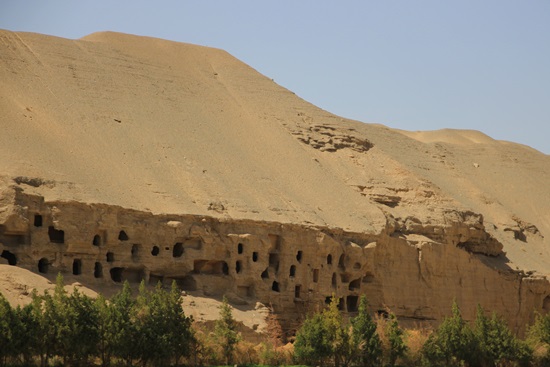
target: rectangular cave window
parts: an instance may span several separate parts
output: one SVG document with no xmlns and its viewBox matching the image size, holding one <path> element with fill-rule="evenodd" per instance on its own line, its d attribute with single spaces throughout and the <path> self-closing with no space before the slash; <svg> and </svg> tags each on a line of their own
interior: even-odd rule
<svg viewBox="0 0 550 367">
<path fill-rule="evenodd" d="M 111 269 L 110 270 L 111 279 L 117 283 L 121 283 L 123 278 L 122 277 L 122 276 L 124 269 L 120 267 L 115 267 Z"/>
<path fill-rule="evenodd" d="M 279 267 L 279 255 L 276 253 L 270 253 L 269 256 L 269 266 L 273 268 L 277 274 Z"/>
<path fill-rule="evenodd" d="M 258 260 L 258 252 L 253 252 L 252 257 L 253 262 L 257 262 Z"/>
<path fill-rule="evenodd" d="M 139 244 L 133 244 L 131 250 L 131 255 L 133 260 L 135 261 L 139 259 L 139 255 L 141 251 L 140 252 L 141 245 Z"/>
<path fill-rule="evenodd" d="M 300 298 L 301 288 L 301 286 L 300 285 L 296 285 L 295 288 L 295 298 Z"/>
<path fill-rule="evenodd" d="M 319 269 L 313 269 L 313 282 L 316 283 L 318 282 L 319 278 Z"/>
<path fill-rule="evenodd" d="M 346 309 L 345 298 L 341 297 L 343 298 L 339 298 L 338 307 L 338 308 L 340 311 L 344 311 Z"/>
<path fill-rule="evenodd" d="M 129 238 L 125 231 L 123 230 L 122 229 L 119 233 L 118 240 L 121 241 L 128 241 L 129 239 Z"/>
<path fill-rule="evenodd" d="M 72 271 L 73 275 L 81 275 L 82 271 L 82 261 L 79 259 L 74 259 L 73 262 L 73 269 Z"/>
<path fill-rule="evenodd" d="M 103 268 L 101 263 L 99 262 L 95 262 L 94 269 L 94 277 L 97 278 L 102 278 L 103 276 Z"/>
<path fill-rule="evenodd" d="M 358 296 L 348 296 L 347 299 L 347 311 L 350 312 L 356 312 L 358 309 Z"/>
<path fill-rule="evenodd" d="M 229 271 L 228 264 L 224 261 L 217 261 L 211 260 L 213 261 L 203 260 L 195 260 L 194 263 L 193 272 L 196 274 L 220 275 L 228 275 Z"/>
<path fill-rule="evenodd" d="M 273 234 L 269 234 L 268 236 L 270 243 L 270 250 L 275 251 L 279 251 L 280 249 L 281 237 L 278 235 Z"/>
<path fill-rule="evenodd" d="M 16 255 L 7 250 L 3 250 L 0 256 L 0 257 L 5 258 L 8 262 L 8 264 L 13 266 L 17 265 L 17 260 Z"/>
<path fill-rule="evenodd" d="M 49 226 L 48 230 L 48 234 L 50 242 L 52 243 L 56 243 L 63 244 L 64 242 L 64 231 L 55 229 L 53 226 Z"/>
<path fill-rule="evenodd" d="M 42 227 L 43 223 L 43 220 L 42 215 L 38 214 L 35 214 L 34 217 L 34 226 L 37 227 Z"/>
<path fill-rule="evenodd" d="M 296 255 L 296 260 L 300 263 L 302 262 L 302 258 L 303 254 L 301 250 L 299 250 Z"/>
</svg>

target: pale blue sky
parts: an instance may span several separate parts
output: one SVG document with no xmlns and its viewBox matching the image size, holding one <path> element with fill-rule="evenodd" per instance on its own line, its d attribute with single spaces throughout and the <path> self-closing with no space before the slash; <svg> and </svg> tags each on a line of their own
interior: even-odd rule
<svg viewBox="0 0 550 367">
<path fill-rule="evenodd" d="M 238 1 L 128 1 L 124 0 L 90 1 L 0 0 L 0 28 L 18 31 L 30 31 L 70 38 L 78 38 L 97 31 L 108 30 L 156 37 L 222 48 L 315 105 L 342 116 L 366 122 L 378 122 L 391 127 L 412 130 L 431 130 L 443 128 L 477 129 L 495 138 L 523 143 L 550 155 L 550 0 L 434 0 L 324 1 L 320 0 Z"/>
</svg>

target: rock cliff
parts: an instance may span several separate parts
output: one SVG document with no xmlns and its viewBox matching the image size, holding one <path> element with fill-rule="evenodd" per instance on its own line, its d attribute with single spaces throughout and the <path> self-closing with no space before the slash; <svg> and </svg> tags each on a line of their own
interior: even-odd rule
<svg viewBox="0 0 550 367">
<path fill-rule="evenodd" d="M 198 46 L 108 32 L 71 40 L 33 34 L 0 31 L 0 123 L 4 132 L 0 137 L 0 250 L 3 261 L 42 274 L 68 273 L 89 286 L 115 286 L 122 281 L 155 283 L 176 280 L 183 289 L 215 296 L 227 294 L 234 303 L 270 303 L 285 327 L 291 330 L 306 311 L 322 306 L 333 293 L 341 299 L 342 311 L 355 312 L 359 295 L 366 294 L 374 313 L 391 308 L 404 323 L 436 323 L 449 312 L 453 298 L 459 302 L 467 319 L 473 319 L 477 303 L 502 314 L 519 333 L 533 317 L 533 313 L 550 310 L 548 234 L 550 230 L 550 157 L 525 146 L 497 141 L 475 131 L 406 132 L 344 119 L 311 105 L 223 51 Z"/>
</svg>

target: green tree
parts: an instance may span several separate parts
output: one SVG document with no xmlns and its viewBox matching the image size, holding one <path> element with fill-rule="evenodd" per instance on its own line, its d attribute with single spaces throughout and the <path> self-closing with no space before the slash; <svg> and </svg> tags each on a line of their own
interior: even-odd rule
<svg viewBox="0 0 550 367">
<path fill-rule="evenodd" d="M 232 364 L 234 351 L 241 338 L 237 330 L 237 326 L 232 314 L 231 308 L 226 297 L 224 295 L 220 309 L 220 316 L 215 325 L 215 335 L 221 347 L 227 364 Z"/>
<path fill-rule="evenodd" d="M 344 323 L 338 308 L 339 300 L 333 295 L 328 306 L 321 313 L 317 313 L 307 318 L 300 329 L 297 333 L 294 345 L 296 358 L 300 361 L 306 364 L 327 364 L 330 358 L 332 358 L 332 364 L 336 366 L 346 366 L 351 363 L 354 354 L 353 338 L 349 326 Z"/>
<path fill-rule="evenodd" d="M 109 319 L 111 312 L 110 303 L 99 293 L 94 302 L 94 307 L 97 311 L 98 320 L 97 321 L 97 351 L 101 360 L 102 367 L 106 367 L 110 365 L 112 352 L 112 346 L 109 339 L 110 335 L 108 326 L 109 324 Z"/>
<path fill-rule="evenodd" d="M 70 296 L 65 299 L 66 304 L 64 306 L 67 328 L 64 333 L 64 341 L 66 356 L 72 365 L 79 365 L 88 361 L 89 356 L 96 355 L 98 351 L 99 335 L 98 327 L 99 321 L 99 310 L 95 307 L 96 305 L 91 298 L 83 294 L 76 288 L 75 288 Z"/>
<path fill-rule="evenodd" d="M 330 347 L 330 352 L 333 357 L 334 365 L 338 367 L 339 365 L 347 366 L 351 361 L 352 352 L 351 343 L 350 331 L 348 326 L 344 324 L 341 314 L 338 307 L 340 300 L 333 295 L 328 306 L 322 313 L 322 318 L 326 331 L 325 338 Z"/>
<path fill-rule="evenodd" d="M 403 339 L 403 330 L 399 327 L 397 319 L 394 313 L 390 312 L 386 321 L 385 330 L 386 338 L 389 343 L 387 355 L 388 366 L 394 366 L 398 358 L 403 356 L 407 350 L 407 347 Z"/>
<path fill-rule="evenodd" d="M 139 351 L 139 347 L 137 343 L 139 334 L 136 325 L 136 302 L 133 297 L 131 287 L 126 280 L 123 285 L 122 290 L 112 297 L 110 304 L 103 312 L 107 313 L 107 318 L 104 322 L 104 337 L 106 360 L 109 361 L 110 355 L 124 360 L 129 367 L 132 363 L 132 361 L 138 357 Z"/>
<path fill-rule="evenodd" d="M 33 305 L 32 302 L 22 307 L 16 307 L 15 312 L 18 326 L 15 330 L 15 334 L 14 338 L 16 341 L 15 347 L 19 352 L 19 354 L 22 358 L 24 365 L 30 365 L 33 357 L 38 354 L 36 346 L 36 341 L 39 333 L 38 326 L 38 321 L 35 317 L 33 311 Z M 36 294 L 36 290 L 34 290 L 32 296 L 33 298 Z"/>
<path fill-rule="evenodd" d="M 352 336 L 353 344 L 356 354 L 355 358 L 360 365 L 364 367 L 375 367 L 380 365 L 380 358 L 382 353 L 381 342 L 377 332 L 377 326 L 368 312 L 368 303 L 366 297 L 363 295 L 360 300 L 358 311 L 358 315 L 351 320 L 352 328 Z"/>
<path fill-rule="evenodd" d="M 13 330 L 15 319 L 14 311 L 9 302 L 5 298 L 1 293 L 0 296 L 0 364 L 5 367 L 8 357 L 15 355 L 15 343 L 14 339 Z"/>
<path fill-rule="evenodd" d="M 428 339 L 423 349 L 423 354 L 427 361 L 433 365 L 438 366 L 458 366 L 466 362 L 471 362 L 476 355 L 476 351 L 473 333 L 462 317 L 457 303 L 454 301 L 452 307 L 452 316 L 445 318 L 438 328 Z"/>
<path fill-rule="evenodd" d="M 314 315 L 308 316 L 297 333 L 294 345 L 295 356 L 299 362 L 308 365 L 323 365 L 325 360 L 332 354 L 332 346 L 329 339 L 327 337 L 328 334 L 322 313 L 315 313 Z"/>
<path fill-rule="evenodd" d="M 142 362 L 153 361 L 155 365 L 168 365 L 172 361 L 178 364 L 181 357 L 189 355 L 193 336 L 191 328 L 192 319 L 185 316 L 181 304 L 180 293 L 174 281 L 170 292 L 165 291 L 160 282 L 152 293 L 147 291 L 142 281 L 136 306 L 139 335 L 140 355 Z"/>
<path fill-rule="evenodd" d="M 164 292 L 165 298 L 164 306 L 165 312 L 168 316 L 169 322 L 166 330 L 171 346 L 172 355 L 169 357 L 173 358 L 176 365 L 177 366 L 181 357 L 189 357 L 191 354 L 192 348 L 196 341 L 192 327 L 193 319 L 191 316 L 186 316 L 182 307 L 181 292 L 175 281 L 172 282 L 170 292 Z"/>
<path fill-rule="evenodd" d="M 528 329 L 527 340 L 530 346 L 535 351 L 533 354 L 537 366 L 550 366 L 550 314 L 543 315 L 537 314 L 533 325 Z"/>
<path fill-rule="evenodd" d="M 478 349 L 477 354 L 480 360 L 479 363 L 485 366 L 498 366 L 503 363 L 518 362 L 527 362 L 530 358 L 531 352 L 526 344 L 516 338 L 509 329 L 505 321 L 494 312 L 491 318 L 486 317 L 483 308 L 478 305 L 474 331 L 475 341 Z"/>
</svg>

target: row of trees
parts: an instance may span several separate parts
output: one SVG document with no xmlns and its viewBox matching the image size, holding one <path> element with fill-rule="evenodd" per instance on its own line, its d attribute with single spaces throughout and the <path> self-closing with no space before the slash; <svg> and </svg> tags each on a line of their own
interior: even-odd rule
<svg viewBox="0 0 550 367">
<path fill-rule="evenodd" d="M 362 296 L 357 316 L 345 323 L 338 311 L 338 300 L 333 297 L 327 308 L 308 317 L 297 334 L 295 344 L 295 357 L 298 361 L 307 365 L 330 365 L 338 367 L 357 366 L 371 367 L 380 366 L 395 366 L 399 359 L 400 365 L 415 366 L 479 366 L 483 367 L 502 366 L 550 366 L 550 315 L 538 316 L 534 325 L 529 329 L 526 340 L 520 340 L 510 331 L 505 321 L 494 312 L 490 318 L 479 305 L 475 322 L 471 325 L 462 318 L 458 305 L 454 302 L 452 306 L 452 315 L 444 319 L 437 329 L 433 331 L 410 330 L 406 333 L 401 330 L 393 312 L 382 318 L 373 319 L 367 311 L 367 299 Z"/>
<path fill-rule="evenodd" d="M 339 300 L 333 296 L 330 303 L 326 309 L 307 318 L 297 334 L 294 345 L 295 351 L 295 356 L 298 361 L 307 365 L 333 365 L 337 367 L 345 367 L 350 365 L 367 367 L 385 365 L 394 366 L 398 358 L 404 355 L 407 349 L 403 337 L 403 333 L 394 314 L 390 313 L 384 323 L 381 331 L 382 335 L 379 335 L 377 323 L 373 320 L 368 311 L 368 304 L 365 296 L 361 297 L 357 316 L 351 319 L 349 323 L 344 321 L 338 307 Z"/>
<path fill-rule="evenodd" d="M 181 304 L 181 293 L 174 282 L 170 290 L 164 290 L 160 284 L 153 290 L 148 290 L 142 282 L 137 295 L 133 295 L 129 284 L 125 283 L 121 291 L 108 301 L 104 297 L 90 298 L 75 289 L 70 295 L 65 291 L 62 277 L 58 276 L 54 292 L 40 295 L 33 291 L 31 304 L 14 309 L 0 293 L 0 365 L 56 365 L 73 366 L 99 364 L 103 366 L 118 365 L 166 366 L 184 363 L 193 365 L 216 364 L 249 364 L 258 363 L 276 365 L 300 363 L 312 366 L 329 365 L 338 367 L 357 366 L 371 367 L 400 365 L 407 366 L 550 366 L 550 315 L 537 317 L 536 323 L 530 328 L 527 340 L 519 340 L 508 328 L 504 320 L 495 314 L 489 318 L 480 306 L 473 326 L 464 320 L 456 303 L 452 307 L 452 314 L 444 320 L 436 330 L 401 330 L 394 314 L 373 318 L 369 315 L 366 297 L 361 297 L 358 314 L 349 320 L 344 319 L 338 309 L 338 301 L 334 296 L 326 309 L 308 316 L 298 331 L 293 348 L 265 343 L 255 345 L 242 340 L 226 298 L 220 307 L 220 316 L 211 330 L 193 328 L 193 319 L 184 314 Z"/>
<path fill-rule="evenodd" d="M 70 295 L 64 290 L 63 279 L 59 274 L 53 294 L 46 291 L 40 296 L 34 290 L 31 303 L 23 307 L 12 308 L 6 299 L 0 294 L 0 365 L 32 365 L 39 360 L 41 366 L 61 363 L 65 366 L 87 365 L 92 360 L 106 366 L 116 363 L 130 366 L 136 362 L 144 366 L 151 364 L 155 366 L 178 365 L 184 357 L 197 359 L 201 349 L 192 326 L 193 319 L 185 315 L 181 305 L 181 293 L 174 282 L 168 292 L 160 284 L 152 291 L 148 290 L 142 281 L 138 294 L 134 296 L 128 283 L 124 284 L 121 291 L 108 301 L 101 295 L 94 299 L 83 294 L 76 288 Z M 224 299 L 214 334 L 217 343 L 223 351 L 226 361 L 230 362 L 238 337 L 230 307 Z"/>
</svg>

